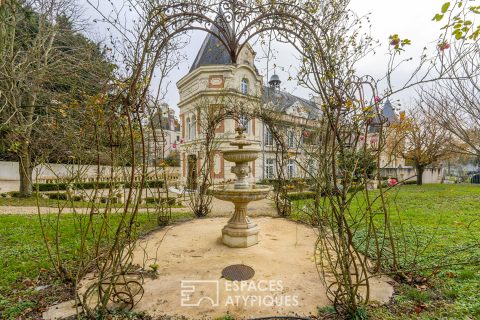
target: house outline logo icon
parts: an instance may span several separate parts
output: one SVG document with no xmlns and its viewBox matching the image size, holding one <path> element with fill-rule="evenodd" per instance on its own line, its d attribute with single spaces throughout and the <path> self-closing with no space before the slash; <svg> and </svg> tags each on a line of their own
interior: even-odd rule
<svg viewBox="0 0 480 320">
<path fill-rule="evenodd" d="M 181 307 L 199 307 L 203 303 L 209 301 L 213 308 L 219 306 L 219 280 L 181 280 Z M 210 295 L 204 295 L 196 300 L 192 300 L 193 293 L 200 291 L 205 288 L 214 289 Z"/>
</svg>

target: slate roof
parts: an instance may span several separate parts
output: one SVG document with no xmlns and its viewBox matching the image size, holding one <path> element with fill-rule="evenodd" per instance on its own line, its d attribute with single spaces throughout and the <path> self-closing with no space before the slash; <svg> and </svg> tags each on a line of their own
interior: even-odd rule
<svg viewBox="0 0 480 320">
<path fill-rule="evenodd" d="M 374 125 L 384 124 L 382 125 L 387 126 L 394 123 L 398 121 L 398 118 L 392 105 L 388 98 L 382 107 L 380 117 L 376 116 L 372 121 L 371 125 L 369 129 L 369 132 L 377 132 L 378 130 L 376 126 Z"/>
<path fill-rule="evenodd" d="M 232 64 L 232 60 L 228 51 L 224 44 L 220 40 L 220 39 L 212 34 L 213 33 L 220 36 L 225 42 L 227 42 L 224 35 L 220 33 L 219 29 L 213 24 L 211 30 L 212 33 L 208 33 L 202 44 L 202 45 L 190 69 L 190 73 L 191 72 L 200 66 L 209 65 L 227 65 Z M 220 15 L 214 20 L 226 30 L 224 32 L 233 33 L 231 26 Z"/>
<path fill-rule="evenodd" d="M 393 107 L 388 98 L 382 108 L 382 115 L 387 122 L 388 124 L 395 123 L 398 119 Z"/>
<path fill-rule="evenodd" d="M 319 119 L 320 112 L 318 108 L 314 102 L 294 95 L 280 90 L 276 90 L 268 86 L 264 86 L 262 92 L 262 102 L 266 104 L 267 103 L 272 102 L 275 108 L 280 112 L 286 112 L 286 110 L 297 102 L 301 103 L 307 110 L 309 120 L 310 119 Z"/>
<path fill-rule="evenodd" d="M 233 63 L 227 49 L 217 37 L 210 33 L 208 33 L 190 69 L 190 73 L 201 66 L 212 65 L 229 65 Z M 268 86 L 264 86 L 262 92 L 262 100 L 264 103 L 273 102 L 279 112 L 284 112 L 291 106 L 297 102 L 299 102 L 306 108 L 310 119 L 318 119 L 319 112 L 314 102 L 304 99 L 283 91 L 275 90 Z M 219 15 L 216 20 L 226 31 L 233 33 L 231 26 Z M 210 30 L 217 35 L 221 33 L 214 24 Z M 256 66 L 254 65 L 254 69 L 258 72 Z M 221 38 L 225 38 L 222 34 Z"/>
</svg>

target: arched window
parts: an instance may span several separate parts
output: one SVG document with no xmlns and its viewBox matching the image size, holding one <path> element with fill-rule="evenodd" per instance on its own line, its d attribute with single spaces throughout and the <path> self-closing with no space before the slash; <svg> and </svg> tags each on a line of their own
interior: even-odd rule
<svg viewBox="0 0 480 320">
<path fill-rule="evenodd" d="M 241 81 L 241 93 L 244 94 L 248 94 L 248 80 L 244 78 Z"/>
<path fill-rule="evenodd" d="M 187 118 L 186 121 L 186 138 L 189 139 L 190 139 L 191 125 L 190 118 Z"/>
<path fill-rule="evenodd" d="M 196 117 L 194 114 L 192 117 L 190 137 L 191 139 L 195 139 L 196 137 L 196 130 L 197 122 Z"/>
</svg>

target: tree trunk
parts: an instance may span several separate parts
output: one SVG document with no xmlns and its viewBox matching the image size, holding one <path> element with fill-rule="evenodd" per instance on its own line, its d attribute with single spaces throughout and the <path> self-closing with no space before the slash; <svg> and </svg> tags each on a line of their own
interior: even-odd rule
<svg viewBox="0 0 480 320">
<path fill-rule="evenodd" d="M 19 166 L 20 184 L 20 188 L 19 192 L 21 197 L 31 197 L 33 190 L 32 178 L 33 166 L 31 159 L 30 151 L 27 146 L 22 146 L 19 155 Z"/>
<path fill-rule="evenodd" d="M 424 169 L 426 169 L 422 166 L 416 166 L 417 181 L 417 185 L 422 185 L 423 183 L 423 177 Z"/>
</svg>

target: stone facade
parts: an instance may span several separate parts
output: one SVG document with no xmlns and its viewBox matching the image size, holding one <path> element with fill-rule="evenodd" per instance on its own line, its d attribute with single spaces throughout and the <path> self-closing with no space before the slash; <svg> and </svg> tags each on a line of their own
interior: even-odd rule
<svg viewBox="0 0 480 320">
<path fill-rule="evenodd" d="M 148 130 L 147 137 L 148 161 L 149 165 L 158 165 L 161 159 L 177 156 L 179 148 L 181 136 L 180 123 L 178 119 L 175 115 L 175 111 L 166 103 L 162 103 L 159 107 L 155 109 L 156 111 L 152 116 L 152 123 L 145 128 Z"/>
<path fill-rule="evenodd" d="M 304 141 L 311 139 L 309 127 L 314 131 L 318 126 L 321 115 L 315 101 L 301 98 L 280 90 L 280 79 L 274 74 L 269 80 L 268 85 L 264 85 L 264 79 L 254 64 L 255 52 L 249 44 L 245 45 L 241 51 L 236 63 L 231 63 L 230 56 L 218 39 L 208 33 L 188 74 L 177 82 L 180 98 L 178 106 L 180 110 L 180 162 L 181 182 L 193 190 L 196 186 L 195 182 L 206 156 L 202 149 L 205 137 L 202 133 L 205 125 L 202 113 L 213 107 L 221 109 L 227 101 L 235 100 L 237 104 L 251 108 L 258 108 L 262 104 L 271 105 L 278 115 L 278 119 L 282 124 L 290 158 L 285 165 L 285 178 L 303 177 L 305 173 L 298 169 L 299 164 L 314 171 L 317 165 L 312 160 L 304 159 L 302 149 L 306 148 Z M 275 178 L 277 147 L 266 125 L 259 119 L 248 120 L 246 134 L 248 138 L 259 141 L 261 152 L 260 157 L 251 163 L 251 171 L 250 178 L 255 181 Z M 216 130 L 214 150 L 211 154 L 212 167 L 211 175 L 218 182 L 228 182 L 234 180 L 236 176 L 230 171 L 233 164 L 224 160 L 221 151 L 230 149 L 229 142 L 235 137 L 235 129 L 239 125 L 236 119 L 228 118 L 220 122 Z M 396 167 L 405 165 L 403 159 L 393 158 L 388 154 L 382 154 L 382 167 Z M 379 135 L 373 132 L 366 143 L 374 144 Z M 386 112 L 394 111 L 387 108 Z M 301 143 L 303 148 L 297 148 Z"/>
<path fill-rule="evenodd" d="M 180 154 L 182 181 L 189 186 L 199 170 L 204 157 L 201 151 L 204 137 L 202 133 L 203 124 L 201 112 L 214 104 L 221 107 L 223 103 L 235 100 L 237 104 L 247 106 L 251 108 L 259 107 L 266 94 L 272 94 L 279 95 L 283 104 L 281 110 L 282 120 L 286 125 L 285 134 L 290 137 L 290 147 L 294 153 L 297 149 L 295 144 L 301 137 L 302 131 L 297 128 L 299 123 L 306 122 L 310 113 L 303 111 L 308 104 L 311 109 L 313 103 L 311 102 L 263 85 L 263 78 L 258 72 L 254 65 L 255 51 L 248 45 L 242 50 L 237 64 L 199 65 L 177 83 L 180 96 L 179 108 L 180 112 L 181 142 Z M 248 138 L 259 141 L 262 153 L 258 159 L 252 162 L 251 178 L 255 181 L 274 177 L 276 148 L 266 126 L 260 119 L 252 118 L 246 124 L 246 134 Z M 230 181 L 235 179 L 235 175 L 230 171 L 233 164 L 224 160 L 221 151 L 230 149 L 229 143 L 235 135 L 235 129 L 239 125 L 236 119 L 227 118 L 218 125 L 216 132 L 216 143 L 213 154 L 212 177 L 218 181 Z M 292 177 L 296 176 L 295 163 L 287 165 L 287 176 Z"/>
</svg>

